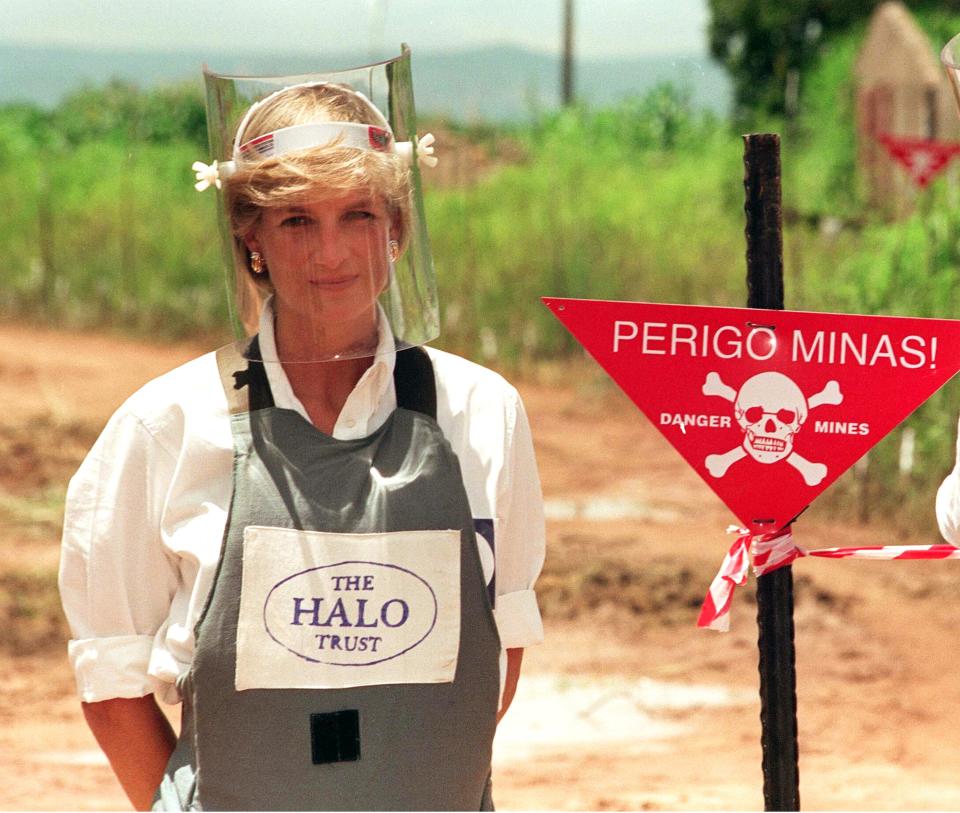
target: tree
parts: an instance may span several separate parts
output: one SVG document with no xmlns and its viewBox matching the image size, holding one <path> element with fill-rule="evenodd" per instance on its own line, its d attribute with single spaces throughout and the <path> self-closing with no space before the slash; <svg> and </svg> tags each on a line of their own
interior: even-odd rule
<svg viewBox="0 0 960 813">
<path fill-rule="evenodd" d="M 167 142 L 177 140 L 187 140 L 202 146 L 206 144 L 205 116 L 203 98 L 199 85 L 195 82 L 166 85 L 144 90 L 129 82 L 114 79 L 104 85 L 83 87 L 71 93 L 63 99 L 54 112 L 54 123 L 68 144 L 74 145 L 88 140 Z"/>
<path fill-rule="evenodd" d="M 708 33 L 711 54 L 725 65 L 733 81 L 737 116 L 749 111 L 791 115 L 791 87 L 795 90 L 801 76 L 816 58 L 823 43 L 833 35 L 868 17 L 880 0 L 726 0 L 708 0 L 711 16 Z M 918 0 L 907 4 L 912 8 L 929 8 L 960 13 L 960 0 Z"/>
</svg>

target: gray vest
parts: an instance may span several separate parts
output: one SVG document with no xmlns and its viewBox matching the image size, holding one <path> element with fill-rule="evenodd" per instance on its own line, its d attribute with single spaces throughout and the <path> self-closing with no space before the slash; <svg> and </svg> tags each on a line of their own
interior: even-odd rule
<svg viewBox="0 0 960 813">
<path fill-rule="evenodd" d="M 500 645 L 478 555 L 472 517 L 457 459 L 432 416 L 404 407 L 424 388 L 410 385 L 409 360 L 428 368 L 427 402 L 433 382 L 428 358 L 419 348 L 398 352 L 398 408 L 378 431 L 360 440 L 338 441 L 318 431 L 297 412 L 274 407 L 261 363 L 247 362 L 236 345 L 217 352 L 230 408 L 234 443 L 233 494 L 216 576 L 205 608 L 195 628 L 196 648 L 192 665 L 178 684 L 183 698 L 182 731 L 155 800 L 155 809 L 262 810 L 414 810 L 493 809 L 488 782 L 498 699 Z M 243 571 L 243 530 L 250 525 L 343 533 L 460 529 L 460 641 L 454 681 L 445 683 L 403 683 L 332 689 L 235 689 L 237 627 Z M 372 479 L 388 473 L 398 488 L 374 489 Z M 277 659 L 290 654 L 278 646 Z"/>
</svg>

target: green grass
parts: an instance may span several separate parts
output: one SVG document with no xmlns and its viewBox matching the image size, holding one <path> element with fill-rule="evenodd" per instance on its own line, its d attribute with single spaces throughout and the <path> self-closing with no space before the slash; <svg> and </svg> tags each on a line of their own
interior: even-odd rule
<svg viewBox="0 0 960 813">
<path fill-rule="evenodd" d="M 140 332 L 172 336 L 209 330 L 225 322 L 227 311 L 212 196 L 203 200 L 192 188 L 189 166 L 197 151 L 191 144 L 132 145 L 92 142 L 74 148 L 0 163 L 0 185 L 21 190 L 0 212 L 0 253 L 7 258 L 0 270 L 0 308 L 10 313 L 29 313 L 69 326 L 120 325 Z"/>
<path fill-rule="evenodd" d="M 487 146 L 511 138 L 525 159 L 492 171 L 471 185 L 431 190 L 425 202 L 443 309 L 442 346 L 500 366 L 565 358 L 577 347 L 538 300 L 543 295 L 741 306 L 745 302 L 742 140 L 726 123 L 690 110 L 684 91 L 665 86 L 603 111 L 576 107 L 506 131 L 477 130 L 477 139 Z M 19 108 L 0 109 L 0 186 L 17 191 L 0 211 L 0 312 L 84 327 L 106 325 L 161 337 L 222 330 L 229 319 L 212 194 L 196 194 L 189 165 L 204 154 L 192 130 L 179 133 L 168 121 L 139 129 L 150 136 L 110 135 L 110 122 L 79 120 L 60 128 Z M 863 29 L 832 42 L 802 84 L 802 118 L 792 123 L 756 121 L 752 129 L 782 132 L 784 205 L 801 218 L 789 220 L 784 237 L 786 305 L 796 309 L 954 317 L 960 304 L 960 202 L 941 180 L 926 193 L 915 216 L 892 224 L 867 211 L 855 171 L 850 70 Z M 844 478 L 829 496 L 835 508 L 857 516 L 884 516 L 904 527 L 931 527 L 933 490 L 952 463 L 957 392 L 950 387 L 921 408 L 908 424 L 917 432 L 917 465 L 908 476 L 897 472 L 898 434 L 872 451 L 865 473 Z M 75 102 L 57 115 L 80 116 L 85 108 Z M 924 24 L 949 28 L 950 22 L 938 19 Z M 123 105 L 137 101 L 124 90 Z"/>
<path fill-rule="evenodd" d="M 477 352 L 480 335 L 497 337 L 497 355 L 511 360 L 567 354 L 574 346 L 538 301 L 543 295 L 681 302 L 739 303 L 742 283 L 741 166 L 740 139 L 716 123 L 706 123 L 690 136 L 684 149 L 645 147 L 617 139 L 618 129 L 604 127 L 603 115 L 574 109 L 553 119 L 547 127 L 526 134 L 528 162 L 506 168 L 472 187 L 432 193 L 428 201 L 428 218 L 445 313 L 443 343 L 469 354 Z"/>
</svg>

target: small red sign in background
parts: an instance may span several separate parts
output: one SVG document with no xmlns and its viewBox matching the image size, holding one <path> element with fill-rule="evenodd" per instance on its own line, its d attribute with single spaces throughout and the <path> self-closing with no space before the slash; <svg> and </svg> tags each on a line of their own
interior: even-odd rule
<svg viewBox="0 0 960 813">
<path fill-rule="evenodd" d="M 960 153 L 960 144 L 917 138 L 899 137 L 888 134 L 880 134 L 877 139 L 882 143 L 890 157 L 904 167 L 916 185 L 923 190 L 939 173 L 943 171 L 954 157 Z"/>
<path fill-rule="evenodd" d="M 547 306 L 737 516 L 753 533 L 766 533 L 785 525 L 960 369 L 960 321 L 587 300 L 543 298 Z"/>
</svg>

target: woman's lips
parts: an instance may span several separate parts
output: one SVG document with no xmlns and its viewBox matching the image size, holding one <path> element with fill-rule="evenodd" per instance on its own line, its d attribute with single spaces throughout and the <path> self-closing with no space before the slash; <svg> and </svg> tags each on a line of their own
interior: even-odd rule
<svg viewBox="0 0 960 813">
<path fill-rule="evenodd" d="M 317 287 L 324 290 L 336 290 L 347 287 L 357 280 L 357 275 L 342 275 L 344 276 L 313 278 L 308 279 L 310 285 Z"/>
</svg>

